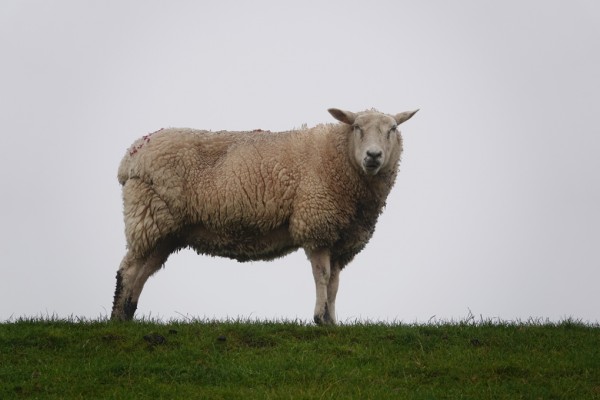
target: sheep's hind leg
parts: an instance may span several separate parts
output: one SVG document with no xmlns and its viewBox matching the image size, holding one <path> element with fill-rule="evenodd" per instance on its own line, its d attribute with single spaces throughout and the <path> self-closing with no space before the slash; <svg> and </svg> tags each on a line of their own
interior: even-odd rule
<svg viewBox="0 0 600 400">
<path fill-rule="evenodd" d="M 335 316 L 332 317 L 331 310 L 328 309 L 328 288 L 330 281 L 331 274 L 330 257 L 329 251 L 324 249 L 309 252 L 308 256 L 310 260 L 312 268 L 313 276 L 315 280 L 316 292 L 316 302 L 314 314 L 314 322 L 319 325 L 328 324 L 335 324 Z"/>
<path fill-rule="evenodd" d="M 137 308 L 138 301 L 144 285 L 148 278 L 156 272 L 166 261 L 172 249 L 164 246 L 160 246 L 148 256 L 141 258 L 137 258 L 129 252 L 125 256 L 117 273 L 117 284 L 115 293 L 111 318 L 117 320 L 131 320 Z"/>
<path fill-rule="evenodd" d="M 143 264 L 143 259 L 136 258 L 129 250 L 121 262 L 116 278 L 116 286 L 113 303 L 113 307 L 111 317 L 114 320 L 128 320 L 132 319 L 138 304 L 132 301 L 132 287 L 137 275 Z"/>
</svg>

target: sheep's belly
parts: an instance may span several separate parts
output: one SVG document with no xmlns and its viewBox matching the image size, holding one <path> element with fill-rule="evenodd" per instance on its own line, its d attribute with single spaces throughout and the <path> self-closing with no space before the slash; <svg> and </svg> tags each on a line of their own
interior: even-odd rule
<svg viewBox="0 0 600 400">
<path fill-rule="evenodd" d="M 265 233 L 247 232 L 242 231 L 231 233 L 215 232 L 210 230 L 203 226 L 193 226 L 186 231 L 184 239 L 185 245 L 192 248 L 197 252 L 201 254 L 231 258 L 240 261 L 246 261 L 269 260 L 286 255 L 298 249 L 298 246 L 294 244 L 286 226 Z"/>
</svg>

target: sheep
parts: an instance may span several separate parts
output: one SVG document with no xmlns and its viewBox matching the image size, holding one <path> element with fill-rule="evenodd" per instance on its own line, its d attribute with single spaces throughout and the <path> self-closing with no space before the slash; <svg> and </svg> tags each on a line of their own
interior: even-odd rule
<svg viewBox="0 0 600 400">
<path fill-rule="evenodd" d="M 335 304 L 340 272 L 365 246 L 374 233 L 375 225 L 396 178 L 402 147 L 402 138 L 397 127 L 412 117 L 418 110 L 389 115 L 373 109 L 355 113 L 334 108 L 327 110 L 339 122 L 285 132 L 274 132 L 258 130 L 246 132 L 210 131 L 170 128 L 139 138 L 127 151 L 119 167 L 118 179 L 122 187 L 127 251 L 118 269 L 111 318 L 117 320 L 133 319 L 142 289 L 147 279 L 163 266 L 170 254 L 184 248 L 191 248 L 200 254 L 225 257 L 240 261 L 271 260 L 303 248 L 311 265 L 316 289 L 315 324 L 336 324 Z"/>
</svg>

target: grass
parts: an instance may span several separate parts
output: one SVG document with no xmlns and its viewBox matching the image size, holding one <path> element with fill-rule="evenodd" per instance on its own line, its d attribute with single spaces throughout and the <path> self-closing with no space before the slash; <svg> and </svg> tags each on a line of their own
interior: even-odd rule
<svg viewBox="0 0 600 400">
<path fill-rule="evenodd" d="M 163 398 L 264 399 L 323 399 L 338 398 L 387 399 L 600 399 L 600 327 L 581 324 L 570 320 L 559 323 L 510 323 L 472 322 L 419 325 L 360 323 L 329 328 L 319 327 L 296 322 L 202 321 L 157 323 L 152 321 L 117 323 L 106 320 L 92 321 L 50 319 L 21 319 L 0 324 L 0 398 L 158 399 Z"/>
</svg>

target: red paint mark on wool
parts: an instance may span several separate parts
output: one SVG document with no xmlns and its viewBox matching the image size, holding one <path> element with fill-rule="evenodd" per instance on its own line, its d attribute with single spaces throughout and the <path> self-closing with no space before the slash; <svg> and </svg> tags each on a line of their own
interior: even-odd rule
<svg viewBox="0 0 600 400">
<path fill-rule="evenodd" d="M 146 135 L 144 135 L 141 139 L 141 143 L 136 146 L 132 146 L 129 151 L 129 155 L 132 156 L 138 152 L 144 145 L 144 144 L 149 142 L 152 135 L 163 130 L 165 128 L 162 128 L 158 130 L 158 131 L 150 133 Z"/>
</svg>

